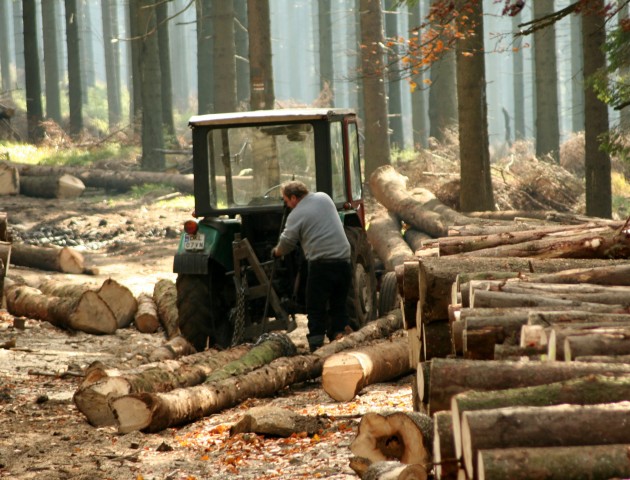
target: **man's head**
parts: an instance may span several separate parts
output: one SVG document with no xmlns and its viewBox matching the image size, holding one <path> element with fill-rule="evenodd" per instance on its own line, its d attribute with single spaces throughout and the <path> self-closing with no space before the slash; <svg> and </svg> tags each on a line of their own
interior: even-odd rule
<svg viewBox="0 0 630 480">
<path fill-rule="evenodd" d="M 301 199 L 309 193 L 307 186 L 302 182 L 293 180 L 295 181 L 289 181 L 282 184 L 281 190 L 284 202 L 288 207 L 293 208 L 298 204 Z"/>
</svg>

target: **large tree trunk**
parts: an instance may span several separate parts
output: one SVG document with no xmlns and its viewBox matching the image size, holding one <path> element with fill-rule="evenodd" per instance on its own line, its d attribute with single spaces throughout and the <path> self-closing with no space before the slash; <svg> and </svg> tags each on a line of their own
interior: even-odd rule
<svg viewBox="0 0 630 480">
<path fill-rule="evenodd" d="M 581 333 L 578 335 L 567 334 L 562 341 L 562 352 L 557 354 L 566 361 L 571 361 L 580 356 L 613 355 L 630 355 L 630 325 L 626 324 L 626 327 L 602 327 L 595 329 L 590 333 Z M 558 351 L 558 340 L 554 338 L 555 350 Z M 548 352 L 551 350 L 551 343 Z"/>
<path fill-rule="evenodd" d="M 425 373 L 422 368 L 417 371 L 419 394 L 420 400 L 428 406 L 430 413 L 451 409 L 451 398 L 458 393 L 470 390 L 500 390 L 504 389 L 538 385 L 566 380 L 591 374 L 606 373 L 630 374 L 630 365 L 618 364 L 563 362 L 516 362 L 504 361 L 437 359 L 430 361 L 429 379 L 425 378 Z M 428 392 L 426 388 L 425 382 L 428 382 Z"/>
<path fill-rule="evenodd" d="M 5 289 L 7 309 L 13 316 L 21 316 L 46 321 L 60 328 L 78 330 L 95 334 L 113 334 L 118 326 L 115 316 L 105 302 L 94 291 L 87 291 L 79 297 L 61 297 L 49 296 L 34 288 L 23 285 L 13 285 Z"/>
<path fill-rule="evenodd" d="M 462 445 L 464 465 L 469 478 L 478 478 L 477 461 L 477 453 L 481 450 L 497 448 L 595 445 L 628 444 L 630 436 L 627 426 L 627 422 L 630 415 L 630 402 L 590 405 L 562 405 L 539 407 L 516 407 L 492 410 L 482 410 L 464 413 L 462 421 Z"/>
<path fill-rule="evenodd" d="M 326 393 L 336 401 L 351 401 L 366 385 L 387 381 L 401 376 L 411 371 L 408 352 L 409 348 L 407 337 L 403 336 L 390 341 L 381 342 L 353 351 L 339 353 L 327 358 L 323 366 L 322 377 L 322 387 Z"/>
<path fill-rule="evenodd" d="M 630 477 L 630 443 L 615 445 L 591 445 L 566 447 L 562 446 L 548 447 L 522 447 L 491 449 L 479 451 L 478 478 L 482 480 L 491 479 L 500 480 L 530 480 L 536 478 L 556 478 L 566 480 L 576 480 L 586 478 L 604 478 L 609 479 Z"/>
<path fill-rule="evenodd" d="M 78 409 L 87 419 L 90 424 L 97 427 L 115 424 L 115 419 L 109 404 L 109 399 L 132 393 L 147 392 L 164 392 L 179 388 L 192 386 L 200 384 L 214 371 L 226 364 L 243 356 L 252 346 L 242 345 L 220 352 L 209 350 L 184 357 L 180 361 L 169 360 L 159 363 L 147 364 L 136 370 L 124 372 L 108 369 L 100 364 L 91 366 L 86 373 L 85 378 L 73 395 L 73 400 Z"/>
<path fill-rule="evenodd" d="M 402 228 L 400 221 L 394 214 L 388 212 L 386 214 L 377 216 L 371 220 L 367 233 L 368 239 L 378 256 L 382 261 L 387 271 L 393 271 L 396 266 L 400 265 L 406 261 L 414 258 L 414 253 L 404 239 L 401 232 Z"/>
<path fill-rule="evenodd" d="M 436 480 L 456 480 L 458 471 L 458 460 L 455 449 L 452 414 L 447 411 L 436 412 L 433 416 L 434 422 L 434 443 L 433 450 L 434 472 Z"/>
<path fill-rule="evenodd" d="M 350 449 L 354 455 L 376 462 L 394 459 L 406 464 L 418 464 L 424 466 L 427 472 L 432 468 L 433 437 L 434 429 L 433 419 L 425 414 L 414 412 L 398 412 L 383 414 L 369 412 L 363 416 L 359 425 L 357 435 L 351 444 Z"/>
<path fill-rule="evenodd" d="M 165 279 L 161 279 L 154 285 L 153 300 L 156 305 L 160 321 L 165 331 L 167 339 L 172 339 L 180 334 L 179 325 L 179 315 L 177 307 L 177 290 L 174 282 Z"/>
<path fill-rule="evenodd" d="M 128 432 L 138 430 L 153 432 L 162 430 L 170 426 L 185 424 L 232 406 L 248 398 L 269 396 L 290 385 L 320 377 L 325 359 L 333 354 L 346 349 L 354 348 L 359 344 L 371 339 L 382 338 L 401 328 L 402 324 L 400 309 L 367 325 L 358 331 L 323 346 L 313 354 L 279 358 L 264 366 L 244 375 L 229 378 L 216 382 L 185 389 L 178 389 L 168 393 L 156 394 L 145 393 L 123 396 L 113 400 L 111 404 L 118 422 L 120 432 Z"/>
</svg>

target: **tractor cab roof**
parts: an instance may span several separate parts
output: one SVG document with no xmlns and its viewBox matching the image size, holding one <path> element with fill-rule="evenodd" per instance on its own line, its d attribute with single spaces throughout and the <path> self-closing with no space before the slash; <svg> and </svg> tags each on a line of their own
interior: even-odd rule
<svg viewBox="0 0 630 480">
<path fill-rule="evenodd" d="M 199 115 L 191 117 L 189 121 L 189 127 L 223 125 L 273 123 L 297 121 L 328 120 L 328 121 L 342 117 L 351 116 L 356 116 L 355 110 L 343 108 L 290 108 L 288 109 L 266 110 L 260 110 Z"/>
</svg>

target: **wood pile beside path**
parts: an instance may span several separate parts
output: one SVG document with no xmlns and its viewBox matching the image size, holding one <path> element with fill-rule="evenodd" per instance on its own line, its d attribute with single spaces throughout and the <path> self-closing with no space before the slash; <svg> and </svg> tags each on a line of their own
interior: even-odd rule
<svg viewBox="0 0 630 480">
<path fill-rule="evenodd" d="M 405 180 L 390 167 L 384 167 L 370 180 L 374 196 L 392 213 L 409 226 L 432 236 L 423 238 L 412 259 L 406 258 L 395 267 L 403 304 L 403 323 L 408 333 L 410 364 L 416 368 L 413 409 L 432 418 L 434 427 L 431 471 L 436 479 L 518 479 L 628 478 L 630 474 L 630 273 L 630 230 L 627 223 L 565 214 L 516 212 L 511 220 L 484 213 L 466 216 L 450 210 L 429 194 L 416 195 L 406 191 Z"/>
</svg>

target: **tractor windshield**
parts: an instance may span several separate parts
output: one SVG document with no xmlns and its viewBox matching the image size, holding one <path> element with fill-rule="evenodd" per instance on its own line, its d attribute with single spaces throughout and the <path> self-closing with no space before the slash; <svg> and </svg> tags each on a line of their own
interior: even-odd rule
<svg viewBox="0 0 630 480">
<path fill-rule="evenodd" d="M 284 181 L 293 179 L 303 181 L 311 191 L 316 189 L 314 127 L 308 123 L 289 123 L 282 124 L 247 126 L 238 126 L 211 129 L 208 133 L 208 150 L 210 197 L 211 206 L 215 209 L 227 209 L 235 207 L 263 205 L 282 205 L 280 186 Z"/>
</svg>

